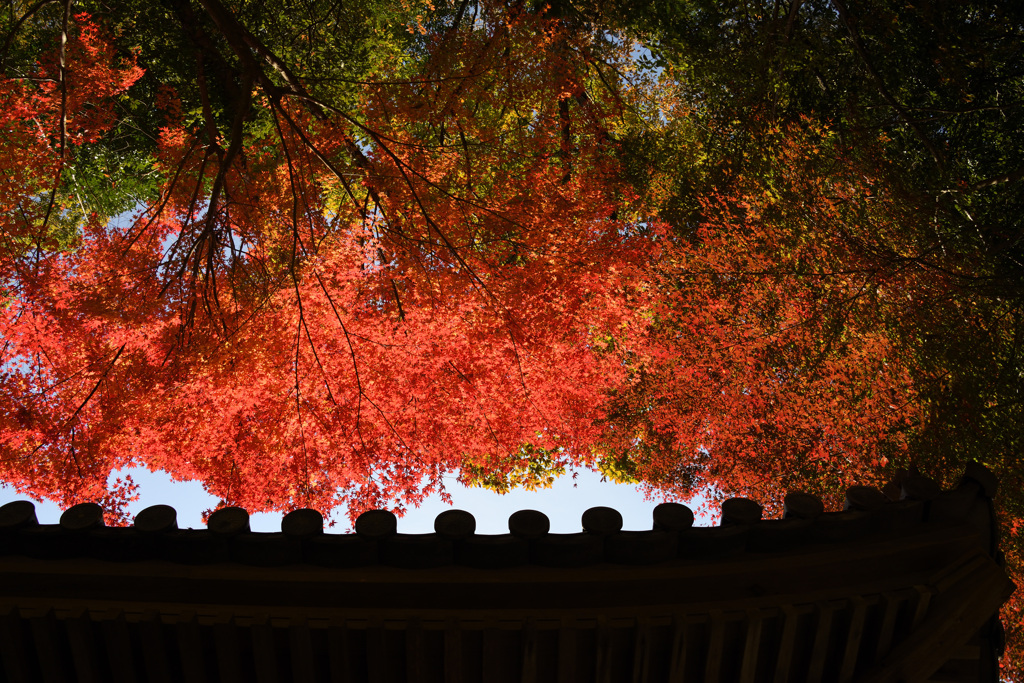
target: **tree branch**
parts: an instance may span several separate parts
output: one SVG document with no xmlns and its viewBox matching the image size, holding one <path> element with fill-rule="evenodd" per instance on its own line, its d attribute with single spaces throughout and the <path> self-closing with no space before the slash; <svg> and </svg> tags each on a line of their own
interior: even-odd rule
<svg viewBox="0 0 1024 683">
<path fill-rule="evenodd" d="M 1024 166 L 1011 172 L 987 179 L 974 184 L 968 187 L 967 192 L 975 192 L 979 190 L 988 188 L 997 185 L 1007 183 L 1013 183 L 1024 179 Z"/>
<path fill-rule="evenodd" d="M 70 11 L 74 0 L 66 0 L 63 13 L 59 55 L 59 82 L 61 98 L 59 122 L 60 134 L 60 157 L 50 197 L 40 230 L 44 234 L 54 207 L 56 195 L 61 179 L 65 160 L 67 139 L 67 74 L 66 55 L 67 31 L 70 18 Z M 39 250 L 37 245 L 37 255 Z"/>
<path fill-rule="evenodd" d="M 57 2 L 57 0 L 40 0 L 26 10 L 25 14 L 17 20 L 5 39 L 2 48 L 0 48 L 0 71 L 5 70 L 8 51 L 15 36 L 20 29 L 22 24 L 44 6 Z"/>
<path fill-rule="evenodd" d="M 883 98 L 913 130 L 925 146 L 935 161 L 941 173 L 945 166 L 944 156 L 905 109 L 889 91 L 862 44 L 845 5 L 842 0 L 830 0 L 848 32 L 855 50 L 860 57 L 870 75 L 876 83 L 878 89 Z"/>
<path fill-rule="evenodd" d="M 99 388 L 109 372 L 116 363 L 126 346 L 126 344 L 122 344 L 111 361 L 107 366 L 87 396 L 65 423 L 65 428 L 72 425 L 75 419 L 85 407 Z"/>
</svg>

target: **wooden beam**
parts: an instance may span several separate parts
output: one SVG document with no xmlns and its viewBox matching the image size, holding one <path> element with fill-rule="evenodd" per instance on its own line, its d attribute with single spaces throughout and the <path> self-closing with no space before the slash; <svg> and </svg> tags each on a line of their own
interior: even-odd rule
<svg viewBox="0 0 1024 683">
<path fill-rule="evenodd" d="M 688 645 L 687 632 L 688 623 L 683 617 L 676 617 L 673 621 L 673 628 L 670 670 L 670 683 L 684 683 L 685 679 L 688 650 Z"/>
<path fill-rule="evenodd" d="M 138 680 L 135 660 L 129 630 L 129 626 L 125 620 L 124 614 L 118 611 L 113 611 L 106 614 L 98 624 L 104 643 L 110 669 L 115 683 L 134 683 Z"/>
<path fill-rule="evenodd" d="M 64 620 L 67 633 L 77 680 L 81 683 L 101 683 L 101 677 L 97 660 L 97 644 L 93 629 L 93 623 L 88 613 L 83 611 Z M 13 679 L 17 680 L 28 680 L 26 679 Z"/>
<path fill-rule="evenodd" d="M 417 617 L 412 617 L 406 625 L 405 634 L 405 655 L 406 663 L 405 680 L 409 683 L 421 683 L 426 665 L 424 648 L 425 648 L 422 625 Z"/>
<path fill-rule="evenodd" d="M 834 602 L 820 602 L 817 607 L 818 618 L 815 638 L 812 649 L 807 679 L 809 683 L 817 683 L 823 680 L 824 669 L 828 652 L 828 646 L 832 633 L 834 612 L 837 606 Z"/>
<path fill-rule="evenodd" d="M 0 661 L 9 681 L 27 681 L 33 679 L 32 668 L 29 660 L 30 646 L 22 635 L 22 620 L 16 608 L 11 608 L 4 614 L 0 615 Z"/>
<path fill-rule="evenodd" d="M 901 605 L 907 600 L 902 592 L 893 591 L 883 593 L 882 597 L 884 606 L 884 610 L 874 660 L 879 661 L 889 654 L 891 649 L 895 626 Z"/>
<path fill-rule="evenodd" d="M 43 614 L 29 617 L 30 627 L 34 643 L 34 647 L 44 683 L 62 683 L 68 679 L 63 664 L 63 658 L 57 642 L 57 627 L 52 609 Z"/>
<path fill-rule="evenodd" d="M 843 658 L 840 664 L 839 683 L 852 683 L 860 651 L 860 647 L 863 636 L 867 609 L 867 602 L 862 596 L 853 596 L 850 601 L 852 613 L 850 626 L 847 635 Z"/>
<path fill-rule="evenodd" d="M 176 625 L 176 631 L 178 650 L 184 678 L 192 683 L 203 683 L 207 680 L 202 641 L 198 622 L 193 614 L 182 614 Z"/>
<path fill-rule="evenodd" d="M 757 672 L 757 666 L 760 649 L 763 621 L 763 615 L 760 610 L 747 610 L 747 628 L 740 675 L 740 683 L 754 683 Z"/>
<path fill-rule="evenodd" d="M 378 619 L 370 623 L 366 629 L 366 658 L 369 683 L 385 683 L 388 679 L 388 664 L 384 624 L 382 620 Z"/>
<path fill-rule="evenodd" d="M 160 614 L 152 609 L 133 625 L 138 629 L 147 680 L 151 683 L 175 683 L 171 678 L 170 666 Z"/>
<path fill-rule="evenodd" d="M 260 619 L 255 619 L 250 626 L 250 632 L 254 657 L 255 672 L 257 679 L 256 683 L 279 683 L 277 655 L 273 629 L 270 625 L 267 616 Z"/>
<path fill-rule="evenodd" d="M 329 653 L 330 679 L 331 683 L 354 683 L 351 674 L 351 657 L 347 626 L 344 618 L 335 618 L 328 628 L 327 638 Z"/>
<path fill-rule="evenodd" d="M 722 610 L 714 609 L 710 611 L 710 634 L 704 679 L 706 683 L 719 683 L 721 672 L 722 660 L 725 653 L 724 647 L 725 618 Z"/>
<path fill-rule="evenodd" d="M 316 669 L 312 647 L 310 628 L 305 618 L 296 618 L 288 630 L 293 680 L 300 681 L 315 681 L 320 680 L 319 673 Z"/>
<path fill-rule="evenodd" d="M 575 624 L 567 619 L 562 624 L 559 630 L 558 643 L 558 675 L 557 679 L 559 683 L 575 683 L 577 664 L 577 637 Z"/>
<path fill-rule="evenodd" d="M 445 683 L 462 683 L 462 658 L 461 635 L 458 622 L 453 619 L 446 622 L 444 634 L 444 677 Z"/>
<path fill-rule="evenodd" d="M 229 620 L 216 623 L 212 625 L 219 678 L 222 683 L 245 683 L 241 667 L 241 654 L 238 639 L 238 628 L 236 624 Z"/>
<path fill-rule="evenodd" d="M 524 621 L 522 633 L 522 660 L 521 683 L 536 683 L 538 658 L 537 652 L 538 642 L 538 635 L 536 625 L 532 619 L 528 618 Z"/>
<path fill-rule="evenodd" d="M 595 667 L 597 683 L 612 683 L 611 677 L 612 644 L 606 617 L 602 617 L 597 618 L 596 637 Z"/>
<path fill-rule="evenodd" d="M 649 619 L 641 618 L 636 622 L 633 652 L 633 666 L 632 683 L 648 683 L 650 679 L 650 673 L 652 641 L 652 627 Z"/>
<path fill-rule="evenodd" d="M 792 664 L 799 614 L 793 605 L 783 605 L 780 617 L 783 621 L 776 662 L 774 677 L 774 683 L 788 683 Z"/>
<path fill-rule="evenodd" d="M 909 683 L 924 682 L 936 671 L 990 619 L 1014 590 L 1014 586 L 999 567 L 988 556 L 979 556 L 968 564 L 967 571 L 958 572 L 959 580 L 932 600 L 932 606 L 922 624 L 885 659 L 881 667 L 863 679 L 863 683 Z"/>
</svg>

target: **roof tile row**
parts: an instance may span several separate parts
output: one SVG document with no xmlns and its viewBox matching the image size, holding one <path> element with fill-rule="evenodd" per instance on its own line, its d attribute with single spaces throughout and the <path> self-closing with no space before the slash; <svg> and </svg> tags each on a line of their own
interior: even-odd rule
<svg viewBox="0 0 1024 683">
<path fill-rule="evenodd" d="M 398 534 L 395 514 L 381 510 L 368 511 L 357 518 L 354 534 L 325 534 L 322 514 L 309 508 L 292 511 L 283 518 L 280 533 L 251 533 L 246 510 L 229 506 L 212 513 L 204 530 L 178 530 L 174 508 L 161 504 L 141 510 L 131 527 L 105 528 L 102 507 L 86 502 L 65 510 L 58 525 L 38 525 L 32 502 L 16 501 L 0 507 L 0 555 L 23 555 L 44 559 L 87 557 L 116 561 L 161 560 L 185 564 L 229 562 L 257 566 L 308 564 L 332 567 L 380 565 L 414 568 L 460 565 L 487 569 L 532 564 L 553 567 L 575 567 L 604 562 L 616 564 L 651 564 L 677 558 L 713 558 L 745 552 L 776 552 L 911 531 L 923 524 L 954 524 L 991 518 L 990 498 L 995 492 L 996 478 L 984 467 L 971 465 L 957 488 L 943 492 L 934 481 L 918 476 L 903 480 L 897 501 L 894 491 L 858 486 L 848 489 L 844 511 L 826 513 L 820 498 L 797 491 L 785 496 L 783 519 L 762 520 L 762 506 L 746 498 L 732 498 L 722 504 L 721 527 L 694 527 L 694 512 L 679 503 L 664 503 L 655 507 L 650 531 L 624 531 L 621 513 L 609 507 L 594 507 L 582 514 L 582 533 L 551 533 L 548 517 L 535 510 L 519 510 L 508 519 L 509 534 L 476 535 L 476 521 L 470 513 L 453 509 L 436 516 L 433 534 Z"/>
</svg>

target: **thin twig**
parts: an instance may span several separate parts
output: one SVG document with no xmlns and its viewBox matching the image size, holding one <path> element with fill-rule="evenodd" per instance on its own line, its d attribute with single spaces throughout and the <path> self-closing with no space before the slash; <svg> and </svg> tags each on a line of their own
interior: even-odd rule
<svg viewBox="0 0 1024 683">
<path fill-rule="evenodd" d="M 66 54 L 67 32 L 73 0 L 66 0 L 63 13 L 59 55 L 59 82 L 61 98 L 59 123 L 60 133 L 60 157 L 48 204 L 40 230 L 44 235 L 55 203 L 56 194 L 60 183 L 66 155 L 67 133 L 67 73 Z M 37 242 L 37 258 L 40 250 Z"/>
</svg>

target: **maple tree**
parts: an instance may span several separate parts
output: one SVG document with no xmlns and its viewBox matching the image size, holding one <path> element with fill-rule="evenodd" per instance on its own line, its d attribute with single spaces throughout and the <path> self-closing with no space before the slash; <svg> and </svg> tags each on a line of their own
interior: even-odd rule
<svg viewBox="0 0 1024 683">
<path fill-rule="evenodd" d="M 494 0 L 444 4 L 371 0 L 356 2 L 125 1 L 15 3 L 3 20 L 0 192 L 3 357 L 0 378 L 0 477 L 26 491 L 67 503 L 98 499 L 122 521 L 132 482 L 107 483 L 111 471 L 136 463 L 202 482 L 225 503 L 258 510 L 404 507 L 441 488 L 446 472 L 499 491 L 544 484 L 571 466 L 588 466 L 661 495 L 748 494 L 774 507 L 789 488 L 811 488 L 834 503 L 850 483 L 883 482 L 912 465 L 951 484 L 967 459 L 980 459 L 1001 475 L 1012 572 L 1020 566 L 1020 436 L 1021 328 L 1020 137 L 1019 18 L 1009 9 L 915 8 L 910 19 L 882 3 L 853 11 L 840 2 L 505 3 Z"/>
<path fill-rule="evenodd" d="M 123 56 L 89 13 L 65 14 L 60 23 L 63 66 L 56 80 L 45 59 L 8 82 L 52 120 L 88 123 L 89 135 L 56 140 L 45 127 L 34 137 L 39 161 L 53 172 L 31 172 L 6 215 L 9 236 L 41 235 L 51 214 L 76 225 L 66 238 L 5 253 L 3 477 L 23 489 L 67 503 L 106 495 L 111 506 L 123 503 L 129 489 L 106 490 L 111 470 L 136 463 L 201 481 L 225 502 L 256 510 L 347 505 L 353 515 L 369 507 L 415 503 L 440 485 L 442 474 L 466 463 L 499 468 L 526 443 L 558 453 L 584 452 L 596 426 L 603 389 L 623 371 L 614 358 L 590 353 L 591 340 L 626 319 L 629 282 L 652 242 L 614 214 L 627 187 L 617 180 L 607 124 L 621 108 L 612 89 L 596 89 L 588 55 L 623 61 L 629 49 L 599 35 L 579 35 L 542 12 L 482 3 L 469 15 L 424 18 L 419 7 L 405 10 L 405 63 L 366 62 L 340 80 L 307 78 L 298 56 L 303 45 L 279 46 L 242 24 L 243 14 L 211 0 L 198 7 L 172 2 L 165 14 L 196 57 L 195 88 L 182 88 L 158 65 L 165 82 L 150 82 L 145 45 Z M 145 155 L 160 181 L 131 216 L 112 221 L 98 210 L 73 212 L 77 147 L 128 144 Z M 117 118 L 105 113 L 130 85 L 153 103 Z M 153 126 L 152 108 L 162 117 L 149 143 L 133 141 L 131 129 Z M 97 73 L 87 74 L 78 54 L 94 46 Z M 22 17 L 43 23 L 45 6 L 31 7 Z M 12 125 L 30 129 L 33 119 L 14 110 Z M 105 17 L 113 32 L 122 26 L 118 16 Z"/>
</svg>

